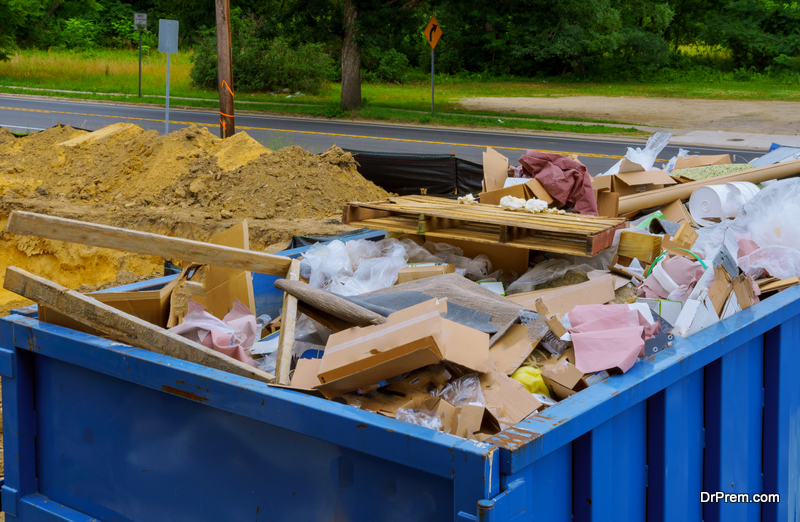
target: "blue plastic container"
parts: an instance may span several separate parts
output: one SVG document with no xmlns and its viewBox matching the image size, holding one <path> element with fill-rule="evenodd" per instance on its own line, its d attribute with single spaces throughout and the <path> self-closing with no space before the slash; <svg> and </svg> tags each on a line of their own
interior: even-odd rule
<svg viewBox="0 0 800 522">
<path fill-rule="evenodd" d="M 791 288 L 634 366 L 628 373 L 605 380 L 484 443 L 465 440 L 299 393 L 289 391 L 56 326 L 40 323 L 30 311 L 0 320 L 0 373 L 2 377 L 5 471 L 1 505 L 9 520 L 210 521 L 246 520 L 349 521 L 415 520 L 498 521 L 681 521 L 798 520 L 800 460 L 800 288 Z M 780 493 L 780 503 L 701 503 L 701 491 L 733 493 Z M 278 292 L 257 283 L 260 302 L 278 302 Z"/>
</svg>

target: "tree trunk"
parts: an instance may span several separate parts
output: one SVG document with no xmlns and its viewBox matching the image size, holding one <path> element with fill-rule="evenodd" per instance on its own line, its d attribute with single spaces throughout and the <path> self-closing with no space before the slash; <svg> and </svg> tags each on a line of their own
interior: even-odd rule
<svg viewBox="0 0 800 522">
<path fill-rule="evenodd" d="M 360 77 L 361 51 L 360 46 L 355 42 L 357 9 L 352 0 L 344 0 L 344 35 L 342 45 L 342 76 L 341 107 L 347 111 L 361 107 L 361 81 Z"/>
</svg>

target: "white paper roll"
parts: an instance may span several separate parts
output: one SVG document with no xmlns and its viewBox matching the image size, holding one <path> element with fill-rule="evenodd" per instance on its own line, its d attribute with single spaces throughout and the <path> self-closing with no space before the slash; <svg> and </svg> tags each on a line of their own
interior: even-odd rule
<svg viewBox="0 0 800 522">
<path fill-rule="evenodd" d="M 693 219 L 702 226 L 708 226 L 716 223 L 709 218 L 723 219 L 736 217 L 743 207 L 745 203 L 758 193 L 758 186 L 748 182 L 735 182 L 722 185 L 714 185 L 701 187 L 694 191 L 689 202 L 689 209 Z"/>
</svg>

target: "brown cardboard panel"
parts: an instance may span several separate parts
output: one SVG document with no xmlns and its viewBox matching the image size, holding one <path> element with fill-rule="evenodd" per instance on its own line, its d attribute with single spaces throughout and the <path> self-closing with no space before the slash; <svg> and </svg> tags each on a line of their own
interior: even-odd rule
<svg viewBox="0 0 800 522">
<path fill-rule="evenodd" d="M 755 296 L 753 288 L 753 281 L 750 276 L 743 274 L 733 279 L 732 286 L 733 292 L 736 296 L 738 303 L 742 310 L 749 308 L 755 303 Z"/>
<path fill-rule="evenodd" d="M 455 425 L 451 429 L 451 433 L 459 437 L 475 439 L 475 432 L 480 430 L 486 407 L 474 404 L 465 404 L 458 409 Z"/>
<path fill-rule="evenodd" d="M 614 278 L 611 274 L 582 283 L 555 289 L 556 291 L 547 293 L 530 301 L 516 302 L 530 309 L 535 311 L 535 301 L 540 298 L 547 307 L 550 314 L 562 314 L 567 313 L 577 306 L 584 304 L 605 304 L 615 299 L 614 287 Z"/>
<path fill-rule="evenodd" d="M 592 184 L 593 190 L 597 192 L 602 191 L 611 191 L 613 187 L 613 180 L 614 176 L 610 175 L 608 176 L 596 176 L 592 178 Z"/>
<path fill-rule="evenodd" d="M 528 200 L 533 198 L 540 199 L 550 204 L 554 201 L 537 179 L 531 179 L 525 183 L 502 188 L 490 191 L 485 191 L 479 194 L 481 203 L 495 205 L 499 205 L 502 197 L 511 196 Z"/>
<path fill-rule="evenodd" d="M 605 217 L 617 217 L 619 208 L 619 193 L 606 191 L 601 191 L 596 194 L 596 199 L 598 210 L 598 215 Z"/>
<path fill-rule="evenodd" d="M 618 249 L 618 255 L 631 258 L 635 258 L 647 263 L 651 263 L 662 253 L 662 237 L 657 235 L 641 233 L 641 231 L 637 231 L 630 229 L 621 231 Z"/>
<path fill-rule="evenodd" d="M 662 244 L 662 249 L 665 251 L 675 248 L 680 248 L 686 250 L 691 250 L 698 237 L 698 235 L 689 223 L 683 223 L 676 234 L 672 236 L 665 235 Z M 681 250 L 675 250 L 674 253 L 686 256 L 687 257 L 693 257 L 689 254 Z"/>
<path fill-rule="evenodd" d="M 466 257 L 473 258 L 481 254 L 486 255 L 492 263 L 492 271 L 500 269 L 505 273 L 509 275 L 515 273 L 519 276 L 528 271 L 529 257 L 530 251 L 523 249 L 497 244 L 480 243 L 471 241 L 448 239 L 445 243 L 461 249 Z M 420 235 L 406 235 L 406 237 L 421 245 L 427 241 L 427 237 Z M 433 240 L 434 243 L 443 243 L 446 241 L 438 240 Z"/>
<path fill-rule="evenodd" d="M 661 211 L 667 220 L 677 223 L 681 225 L 687 223 L 693 227 L 697 227 L 697 225 L 692 218 L 685 206 L 680 200 L 677 200 L 661 208 Z"/>
<path fill-rule="evenodd" d="M 729 154 L 725 154 L 723 155 L 702 155 L 688 158 L 680 157 L 676 160 L 674 170 L 697 167 L 715 165 L 731 164 L 732 162 Z"/>
<path fill-rule="evenodd" d="M 627 158 L 623 158 L 623 159 L 618 172 L 620 173 L 624 173 L 643 172 L 644 170 L 643 166 L 630 160 Z"/>
<path fill-rule="evenodd" d="M 425 278 L 455 272 L 455 265 L 451 263 L 449 264 L 439 264 L 431 266 L 417 266 L 404 268 L 399 271 L 396 284 L 399 284 Z"/>
<path fill-rule="evenodd" d="M 483 373 L 480 377 L 481 386 L 486 403 L 486 409 L 494 418 L 497 422 L 499 427 L 503 425 L 515 425 L 540 408 L 542 404 L 519 382 L 503 374 L 491 371 Z"/>
<path fill-rule="evenodd" d="M 553 381 L 549 381 L 548 379 L 544 379 L 546 383 L 550 389 L 553 397 L 559 400 L 563 400 L 570 396 L 575 394 L 577 391 L 567 388 Z"/>
<path fill-rule="evenodd" d="M 527 307 L 534 306 L 534 308 L 536 299 L 545 295 L 562 290 L 567 287 L 556 287 L 509 295 L 505 296 L 512 301 Z"/>
<path fill-rule="evenodd" d="M 614 192 L 618 193 L 622 196 L 632 195 L 640 192 L 662 188 L 666 185 L 673 185 L 677 183 L 670 175 L 661 170 L 653 170 L 649 171 L 624 173 L 614 175 Z"/>
<path fill-rule="evenodd" d="M 719 265 L 714 267 L 714 271 L 715 279 L 708 291 L 708 295 L 718 316 L 722 314 L 723 308 L 732 290 L 731 281 L 731 276 L 723 266 Z"/>
<path fill-rule="evenodd" d="M 550 330 L 556 337 L 561 338 L 568 332 L 560 321 L 558 314 L 551 314 L 547 306 L 543 301 L 542 298 L 538 298 L 535 303 L 535 308 L 538 313 L 545 318 L 545 322 Z"/>
<path fill-rule="evenodd" d="M 764 284 L 760 286 L 761 293 L 771 292 L 773 291 L 782 290 L 786 288 L 800 284 L 800 280 L 796 276 L 791 278 L 774 281 Z"/>
<path fill-rule="evenodd" d="M 484 182 L 487 191 L 502 189 L 506 178 L 508 177 L 508 158 L 488 146 L 483 155 Z"/>
<path fill-rule="evenodd" d="M 531 354 L 535 347 L 528 335 L 528 327 L 523 325 L 512 325 L 505 333 L 489 350 L 489 356 L 490 366 L 499 373 L 510 375 L 519 368 L 526 358 Z"/>
<path fill-rule="evenodd" d="M 244 304 L 255 314 L 255 301 L 251 273 L 246 271 L 210 265 L 205 280 L 205 296 L 195 296 L 194 300 L 206 307 L 207 311 L 221 320 L 232 308 L 234 299 L 238 300 Z M 249 249 L 249 231 L 247 218 L 223 232 L 212 237 L 209 242 L 213 244 L 244 249 Z"/>
<path fill-rule="evenodd" d="M 178 280 L 174 280 L 158 290 L 147 290 L 124 292 L 100 292 L 87 294 L 96 300 L 147 321 L 159 327 L 166 328 L 169 318 L 171 293 Z M 74 330 L 101 336 L 99 332 L 49 307 L 40 305 L 38 308 L 39 312 L 39 319 L 47 323 L 70 328 Z"/>
<path fill-rule="evenodd" d="M 584 374 L 565 358 L 561 358 L 556 361 L 545 364 L 541 369 L 541 373 L 542 377 L 550 381 L 555 382 L 569 389 L 576 389 L 581 382 Z"/>
<path fill-rule="evenodd" d="M 313 390 L 314 387 L 320 384 L 318 376 L 321 359 L 308 359 L 302 358 L 298 359 L 296 367 L 291 378 L 290 385 L 296 389 L 302 389 Z"/>
<path fill-rule="evenodd" d="M 316 388 L 330 398 L 364 387 L 368 387 L 401 374 L 445 360 L 474 371 L 482 372 L 488 369 L 489 335 L 448 320 L 443 317 L 447 309 L 446 299 L 431 300 L 391 314 L 385 324 L 360 328 L 353 328 L 330 335 L 317 377 L 323 384 Z"/>
</svg>

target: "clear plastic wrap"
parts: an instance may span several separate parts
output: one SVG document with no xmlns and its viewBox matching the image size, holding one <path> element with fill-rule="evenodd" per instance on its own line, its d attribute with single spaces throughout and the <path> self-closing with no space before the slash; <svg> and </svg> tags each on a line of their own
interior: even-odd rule
<svg viewBox="0 0 800 522">
<path fill-rule="evenodd" d="M 486 255 L 481 254 L 472 259 L 463 255 L 463 250 L 446 243 L 441 243 L 427 242 L 422 246 L 442 262 L 449 263 L 453 263 L 460 274 L 463 269 L 462 275 L 473 280 L 480 280 L 492 277 L 499 278 L 503 271 L 491 272 L 492 266 L 490 259 Z"/>
<path fill-rule="evenodd" d="M 396 413 L 396 419 L 405 422 L 425 427 L 439 431 L 443 428 L 440 416 L 438 413 L 433 411 L 420 409 L 409 409 L 399 408 Z"/>
<path fill-rule="evenodd" d="M 460 407 L 466 404 L 472 404 L 486 406 L 486 404 L 480 384 L 480 379 L 478 374 L 468 374 L 452 381 L 440 391 L 440 397 L 456 407 Z"/>
<path fill-rule="evenodd" d="M 689 151 L 684 149 L 679 149 L 678 154 L 670 159 L 668 163 L 662 165 L 662 170 L 670 174 L 673 171 L 678 158 L 689 158 Z"/>
<path fill-rule="evenodd" d="M 657 132 L 649 138 L 644 148 L 628 148 L 625 157 L 629 160 L 640 165 L 646 171 L 651 170 L 659 154 L 667 145 L 671 137 L 670 133 Z M 607 171 L 601 174 L 601 176 L 618 174 L 623 160 L 620 160 Z"/>
<path fill-rule="evenodd" d="M 573 270 L 588 272 L 596 268 L 585 264 L 575 265 L 569 261 L 564 259 L 552 259 L 539 263 L 535 266 L 506 289 L 506 294 L 510 295 L 518 293 L 529 292 L 535 290 L 537 285 L 543 284 L 554 279 L 564 276 L 568 271 Z"/>
</svg>

